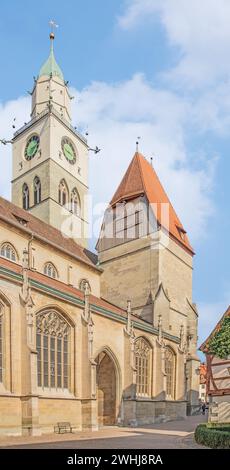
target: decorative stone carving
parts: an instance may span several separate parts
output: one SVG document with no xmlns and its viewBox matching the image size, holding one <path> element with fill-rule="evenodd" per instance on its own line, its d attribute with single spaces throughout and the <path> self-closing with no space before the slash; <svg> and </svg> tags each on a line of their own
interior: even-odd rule
<svg viewBox="0 0 230 470">
<path fill-rule="evenodd" d="M 28 346 L 32 347 L 30 348 L 35 348 L 35 336 L 34 317 L 34 313 L 33 311 L 34 303 L 31 296 L 30 296 L 28 301 L 25 306 L 26 317 L 27 325 L 27 340 Z"/>
<path fill-rule="evenodd" d="M 20 299 L 24 302 L 22 303 L 27 304 L 31 295 L 30 290 L 29 282 L 28 278 L 29 262 L 29 255 L 28 250 L 24 249 L 23 253 L 22 266 L 23 282 L 20 294 Z"/>
<path fill-rule="evenodd" d="M 93 356 L 93 349 L 94 331 L 94 325 L 91 314 L 90 312 L 90 318 L 88 324 L 88 334 L 89 352 L 89 359 L 92 360 Z"/>
<path fill-rule="evenodd" d="M 88 324 L 90 320 L 91 316 L 90 305 L 90 286 L 88 282 L 89 281 L 83 280 L 84 284 L 82 284 L 82 288 L 84 291 L 84 310 L 82 313 L 82 319 Z"/>
<path fill-rule="evenodd" d="M 124 329 L 125 333 L 129 336 L 131 337 L 133 334 L 133 323 L 131 319 L 132 312 L 131 307 L 131 302 L 129 299 L 127 302 L 127 320 L 126 327 Z"/>
<path fill-rule="evenodd" d="M 50 309 L 52 310 L 46 310 L 41 312 L 37 315 L 36 322 L 37 331 L 40 333 L 54 336 L 61 337 L 68 336 L 70 333 L 70 327 L 66 321 L 54 310 Z"/>
<path fill-rule="evenodd" d="M 135 355 L 135 335 L 133 330 L 132 333 L 130 337 L 131 351 L 131 367 L 133 371 L 134 372 L 136 373 Z"/>
<path fill-rule="evenodd" d="M 182 353 L 184 353 L 186 348 L 185 342 L 184 325 L 182 324 L 180 328 L 180 343 L 178 347 L 178 350 Z"/>
<path fill-rule="evenodd" d="M 187 329 L 187 338 L 186 347 L 186 351 L 189 356 L 190 353 L 190 348 L 193 337 L 193 334 L 191 332 L 189 326 Z"/>
<path fill-rule="evenodd" d="M 158 334 L 157 343 L 161 346 L 163 347 L 164 346 L 163 335 L 162 319 L 162 315 L 159 315 L 158 318 Z"/>
<path fill-rule="evenodd" d="M 83 326 L 86 335 L 88 333 L 88 359 L 91 370 L 91 386 L 90 384 L 91 390 L 91 398 L 96 399 L 96 370 L 97 364 L 93 358 L 94 356 L 93 346 L 94 338 L 94 324 L 91 311 L 90 304 L 90 296 L 91 290 L 89 282 L 85 279 L 82 279 L 80 283 L 80 289 L 84 291 L 84 309 L 82 313 Z M 85 328 L 87 328 L 87 333 L 86 332 Z"/>
<path fill-rule="evenodd" d="M 28 277 L 29 263 L 29 251 L 24 248 L 23 255 L 22 265 L 23 273 L 23 282 L 19 296 L 21 301 L 24 306 L 25 310 L 27 329 L 27 343 L 30 348 L 35 348 L 35 327 L 34 322 L 35 324 L 33 308 L 35 304 L 32 297 L 31 290 Z"/>
<path fill-rule="evenodd" d="M 165 345 L 162 345 L 161 354 L 161 367 L 163 378 L 163 391 L 166 396 L 167 379 L 167 376 L 165 368 L 166 351 L 167 347 L 166 349 Z"/>
<path fill-rule="evenodd" d="M 148 343 L 143 339 L 145 338 L 139 338 L 139 339 L 135 341 L 135 355 L 137 356 L 144 357 L 148 357 L 150 353 L 150 347 Z"/>
</svg>

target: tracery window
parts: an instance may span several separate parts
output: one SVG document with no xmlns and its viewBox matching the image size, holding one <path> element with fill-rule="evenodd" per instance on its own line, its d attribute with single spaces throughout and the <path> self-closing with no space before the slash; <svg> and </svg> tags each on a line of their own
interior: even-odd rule
<svg viewBox="0 0 230 470">
<path fill-rule="evenodd" d="M 78 216 L 80 216 L 80 211 L 81 213 L 80 206 L 80 200 L 78 192 L 76 188 L 74 188 L 71 194 L 71 209 L 72 213 Z"/>
<path fill-rule="evenodd" d="M 68 188 L 64 180 L 64 179 L 60 181 L 59 188 L 59 204 L 63 206 L 66 206 L 64 205 L 68 204 L 68 197 L 69 191 L 68 193 Z"/>
<path fill-rule="evenodd" d="M 22 201 L 23 209 L 28 210 L 29 208 L 29 188 L 27 184 L 25 183 L 24 182 L 22 189 Z"/>
<path fill-rule="evenodd" d="M 165 364 L 166 384 L 166 394 L 167 398 L 172 399 L 176 398 L 175 397 L 175 368 L 176 364 L 175 355 L 171 348 L 167 347 L 166 346 L 165 355 Z"/>
<path fill-rule="evenodd" d="M 43 388 L 68 389 L 70 388 L 70 375 L 69 371 L 70 359 L 70 327 L 64 318 L 54 310 L 48 310 L 42 312 L 37 315 L 36 324 L 36 343 L 38 356 L 37 369 L 37 376 L 38 386 Z"/>
<path fill-rule="evenodd" d="M 10 260 L 15 262 L 17 258 L 16 251 L 13 246 L 9 243 L 3 243 L 1 246 L 1 253 L 0 251 L 1 257 L 6 258 Z"/>
<path fill-rule="evenodd" d="M 45 264 L 44 269 L 44 274 L 51 278 L 56 279 L 57 279 L 58 275 L 57 270 L 54 265 L 50 262 L 49 262 Z"/>
<path fill-rule="evenodd" d="M 40 203 L 41 201 L 41 183 L 40 179 L 36 176 L 34 179 L 34 203 L 35 205 Z"/>
<path fill-rule="evenodd" d="M 151 370 L 150 372 L 151 354 L 151 348 L 148 342 L 143 338 L 138 338 L 135 342 L 135 356 L 136 378 L 136 390 L 137 396 L 149 396 L 150 392 L 150 378 Z"/>
<path fill-rule="evenodd" d="M 0 303 L 0 383 L 3 382 L 3 317 L 2 310 L 2 306 Z"/>
</svg>

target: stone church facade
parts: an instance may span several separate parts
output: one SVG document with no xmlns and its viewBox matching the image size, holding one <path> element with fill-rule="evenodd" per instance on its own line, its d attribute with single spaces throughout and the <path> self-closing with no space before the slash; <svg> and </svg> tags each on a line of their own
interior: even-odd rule
<svg viewBox="0 0 230 470">
<path fill-rule="evenodd" d="M 104 425 L 136 425 L 185 418 L 186 414 L 195 412 L 198 405 L 199 375 L 199 361 L 196 355 L 198 313 L 192 299 L 192 262 L 194 254 L 185 231 L 152 167 L 140 153 L 136 152 L 124 177 L 106 211 L 97 246 L 98 256 L 88 250 L 88 145 L 86 139 L 71 125 L 70 94 L 61 70 L 55 60 L 53 49 L 54 37 L 51 33 L 51 49 L 49 58 L 41 69 L 32 91 L 31 120 L 15 133 L 12 141 L 13 155 L 12 203 L 0 197 L 0 434 L 39 434 L 53 431 L 54 425 L 60 421 L 68 421 L 78 429 L 96 429 Z"/>
</svg>

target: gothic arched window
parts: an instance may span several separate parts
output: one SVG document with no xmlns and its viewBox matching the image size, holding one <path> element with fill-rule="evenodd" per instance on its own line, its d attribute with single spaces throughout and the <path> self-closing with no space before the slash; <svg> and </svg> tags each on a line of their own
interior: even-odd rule
<svg viewBox="0 0 230 470">
<path fill-rule="evenodd" d="M 80 204 L 80 200 L 78 192 L 76 188 L 75 187 L 71 193 L 71 209 L 72 213 L 80 217 L 80 211 L 81 213 Z"/>
<path fill-rule="evenodd" d="M 167 398 L 172 399 L 176 398 L 175 397 L 175 371 L 176 363 L 175 354 L 170 347 L 166 347 L 165 352 L 165 364 L 166 384 L 166 394 Z"/>
<path fill-rule="evenodd" d="M 36 320 L 36 344 L 38 356 L 37 361 L 37 378 L 38 386 L 58 389 L 70 389 L 70 374 L 69 370 L 70 362 L 70 326 L 62 316 L 54 310 L 47 310 L 38 314 Z"/>
<path fill-rule="evenodd" d="M 4 341 L 3 334 L 3 314 L 2 310 L 3 310 L 1 303 L 0 305 L 0 383 L 3 382 L 3 339 Z"/>
<path fill-rule="evenodd" d="M 35 205 L 40 203 L 41 201 L 41 183 L 40 179 L 36 176 L 34 179 L 34 203 Z"/>
<path fill-rule="evenodd" d="M 64 179 L 60 181 L 59 188 L 59 204 L 63 206 L 64 206 L 69 203 L 68 198 L 69 200 L 68 196 L 69 192 L 68 193 L 68 188 L 64 180 Z"/>
<path fill-rule="evenodd" d="M 1 246 L 0 256 L 4 258 L 8 259 L 15 262 L 17 259 L 16 251 L 13 246 L 9 243 L 3 243 Z"/>
<path fill-rule="evenodd" d="M 54 265 L 50 262 L 49 262 L 45 264 L 44 269 L 44 274 L 51 278 L 56 279 L 57 279 L 58 275 L 57 270 Z"/>
<path fill-rule="evenodd" d="M 144 338 L 140 337 L 135 342 L 135 347 L 134 351 L 135 355 L 136 379 L 136 390 L 137 396 L 150 396 L 150 386 L 151 368 L 150 370 L 151 364 L 151 348 L 148 342 Z"/>
<path fill-rule="evenodd" d="M 29 208 L 29 189 L 27 184 L 25 183 L 23 184 L 22 193 L 22 197 L 23 209 L 28 210 Z"/>
</svg>

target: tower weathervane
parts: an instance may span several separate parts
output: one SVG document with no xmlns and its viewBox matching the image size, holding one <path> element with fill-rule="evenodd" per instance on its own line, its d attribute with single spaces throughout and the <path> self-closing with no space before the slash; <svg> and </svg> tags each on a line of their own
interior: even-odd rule
<svg viewBox="0 0 230 470">
<path fill-rule="evenodd" d="M 54 20 L 50 20 L 49 23 L 51 31 L 50 34 L 50 39 L 54 39 L 55 36 L 54 33 L 55 28 L 58 28 L 59 26 Z"/>
<path fill-rule="evenodd" d="M 139 142 L 141 138 L 140 136 L 137 137 L 136 146 L 136 152 L 139 152 Z"/>
</svg>

